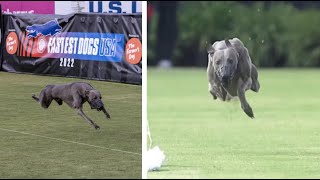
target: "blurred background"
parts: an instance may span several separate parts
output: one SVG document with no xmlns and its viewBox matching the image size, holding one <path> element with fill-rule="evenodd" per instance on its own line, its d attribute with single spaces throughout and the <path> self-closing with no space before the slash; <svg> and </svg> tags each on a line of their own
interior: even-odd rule
<svg viewBox="0 0 320 180">
<path fill-rule="evenodd" d="M 148 66 L 159 66 L 163 67 L 178 66 L 190 67 L 195 66 L 202 67 L 207 66 L 207 54 L 205 48 L 206 41 L 211 42 L 228 38 L 238 37 L 248 49 L 252 59 L 253 63 L 260 67 L 320 67 L 320 10 L 320 2 L 314 1 L 276 1 L 254 2 L 250 1 L 224 2 L 202 2 L 194 1 L 188 2 L 166 1 L 154 1 L 148 3 Z"/>
<path fill-rule="evenodd" d="M 253 2 L 249 1 L 233 2 L 173 2 L 164 2 L 148 2 L 148 88 L 147 92 L 148 108 L 147 113 L 153 145 L 159 146 L 164 152 L 166 159 L 160 171 L 147 173 L 149 178 L 163 179 L 168 178 L 222 178 L 236 179 L 251 178 L 310 178 L 319 177 L 319 163 L 318 156 L 320 153 L 319 112 L 320 66 L 320 2 L 303 1 L 285 2 Z M 255 114 L 255 119 L 251 121 L 242 110 L 238 98 L 228 103 L 214 100 L 208 90 L 208 83 L 206 70 L 207 62 L 206 41 L 212 43 L 216 41 L 235 37 L 239 38 L 247 48 L 253 63 L 258 66 L 259 80 L 261 87 L 258 94 L 251 91 L 246 91 L 246 97 Z"/>
</svg>

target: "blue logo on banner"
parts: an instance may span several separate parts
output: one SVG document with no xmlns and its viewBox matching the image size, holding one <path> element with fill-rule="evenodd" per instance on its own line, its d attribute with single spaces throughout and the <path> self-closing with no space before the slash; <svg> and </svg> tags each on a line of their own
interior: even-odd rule
<svg viewBox="0 0 320 180">
<path fill-rule="evenodd" d="M 59 24 L 57 20 L 55 19 L 43 24 L 35 24 L 31 26 L 27 26 L 26 29 L 28 38 L 30 39 L 32 37 L 34 38 L 38 36 L 38 35 L 42 35 L 46 36 L 49 35 L 53 36 L 61 32 L 62 28 Z"/>
</svg>

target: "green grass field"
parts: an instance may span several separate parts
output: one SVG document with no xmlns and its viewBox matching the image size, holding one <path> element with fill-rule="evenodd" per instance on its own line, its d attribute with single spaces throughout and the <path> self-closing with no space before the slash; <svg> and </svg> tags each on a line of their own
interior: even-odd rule
<svg viewBox="0 0 320 180">
<path fill-rule="evenodd" d="M 207 84 L 206 69 L 181 69 L 161 70 L 148 68 L 148 118 L 154 146 L 159 146 L 164 152 L 167 159 L 159 172 L 148 172 L 148 178 L 320 178 L 320 69 L 259 69 L 259 79 L 261 86 L 260 93 L 250 91 L 246 93 L 248 101 L 255 114 L 255 119 L 249 119 L 241 109 L 239 99 L 228 103 L 219 101 L 214 101 L 208 90 Z"/>
<path fill-rule="evenodd" d="M 142 105 L 141 86 L 132 85 L 117 83 L 68 78 L 17 74 L 0 72 L 0 178 L 7 178 L 95 178 L 141 178 L 141 136 L 141 119 Z M 65 104 L 59 106 L 54 101 L 48 109 L 44 109 L 30 97 L 33 92 L 38 95 L 43 88 L 48 84 L 59 84 L 79 81 L 89 82 L 92 86 L 100 91 L 107 109 L 111 116 L 111 120 L 107 120 L 102 112 L 91 110 L 87 102 L 84 106 L 84 111 L 94 122 L 100 126 L 100 130 L 96 130 L 72 109 Z"/>
</svg>

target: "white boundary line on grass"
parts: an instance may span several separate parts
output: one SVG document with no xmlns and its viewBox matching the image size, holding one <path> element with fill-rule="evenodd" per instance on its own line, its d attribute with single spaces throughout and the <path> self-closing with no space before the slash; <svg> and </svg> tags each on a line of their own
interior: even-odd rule
<svg viewBox="0 0 320 180">
<path fill-rule="evenodd" d="M 108 150 L 120 152 L 130 154 L 138 155 L 142 155 L 143 154 L 127 151 L 126 151 L 115 149 L 99 146 L 89 144 L 73 141 L 66 140 L 57 138 L 49 137 L 35 134 L 23 132 L 12 130 L 8 129 L 0 128 L 0 130 L 11 132 L 13 132 L 23 134 L 39 137 L 53 140 L 65 142 L 76 144 L 82 145 L 89 146 L 97 148 L 106 149 Z"/>
<path fill-rule="evenodd" d="M 142 1 L 142 42 L 143 40 L 142 47 L 142 155 L 142 179 L 147 179 L 147 160 L 145 155 L 147 151 L 147 38 L 148 40 L 147 33 L 147 1 Z"/>
</svg>

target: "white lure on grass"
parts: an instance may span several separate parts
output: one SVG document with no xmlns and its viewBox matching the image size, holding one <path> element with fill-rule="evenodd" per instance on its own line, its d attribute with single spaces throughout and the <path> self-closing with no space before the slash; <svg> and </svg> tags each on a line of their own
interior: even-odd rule
<svg viewBox="0 0 320 180">
<path fill-rule="evenodd" d="M 145 157 L 147 163 L 146 166 L 148 169 L 148 171 L 158 171 L 162 165 L 165 159 L 165 155 L 164 155 L 163 151 L 160 150 L 159 146 L 157 146 L 153 148 L 151 148 L 152 146 L 152 141 L 148 120 L 147 123 L 147 134 L 149 138 L 150 146 L 149 146 L 146 154 Z"/>
<path fill-rule="evenodd" d="M 165 156 L 163 152 L 163 150 L 162 152 L 158 146 L 157 146 L 153 148 L 148 150 L 146 155 L 148 171 L 155 171 L 160 170 L 160 167 L 162 166 L 164 159 L 165 161 Z"/>
</svg>

